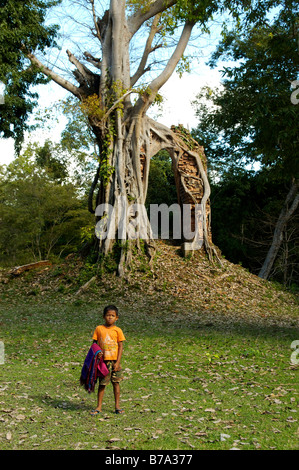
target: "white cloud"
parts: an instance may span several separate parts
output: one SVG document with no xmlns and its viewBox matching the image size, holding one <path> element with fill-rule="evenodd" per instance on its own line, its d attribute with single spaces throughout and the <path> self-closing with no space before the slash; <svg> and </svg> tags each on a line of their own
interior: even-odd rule
<svg viewBox="0 0 299 470">
<path fill-rule="evenodd" d="M 6 164 L 13 160 L 14 154 L 14 140 L 11 138 L 7 139 L 0 139 L 0 165 Z"/>
<path fill-rule="evenodd" d="M 213 88 L 218 86 L 220 81 L 220 75 L 218 71 L 202 68 L 204 69 L 202 74 L 184 74 L 181 79 L 178 74 L 174 74 L 164 86 L 161 90 L 164 101 L 162 112 L 161 113 L 156 105 L 151 112 L 151 115 L 164 125 L 168 126 L 181 124 L 186 128 L 190 130 L 198 125 L 198 120 L 195 114 L 195 110 L 191 104 L 202 87 L 207 85 Z"/>
</svg>

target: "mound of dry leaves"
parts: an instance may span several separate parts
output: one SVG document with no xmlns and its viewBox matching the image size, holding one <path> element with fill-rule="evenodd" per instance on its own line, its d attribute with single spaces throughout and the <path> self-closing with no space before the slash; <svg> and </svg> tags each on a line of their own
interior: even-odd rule
<svg viewBox="0 0 299 470">
<path fill-rule="evenodd" d="M 299 327 L 299 314 L 298 297 L 283 288 L 250 273 L 240 265 L 235 265 L 222 258 L 222 266 L 216 261 L 211 264 L 203 252 L 197 252 L 191 257 L 184 258 L 181 254 L 180 247 L 165 241 L 157 241 L 157 253 L 150 267 L 145 255 L 140 253 L 135 256 L 131 267 L 127 270 L 126 277 L 121 279 L 113 273 L 106 270 L 91 271 L 89 276 L 86 263 L 75 255 L 70 256 L 58 265 L 40 265 L 35 269 L 25 270 L 19 275 L 14 275 L 14 270 L 0 270 L 0 289 L 4 297 L 14 298 L 18 296 L 34 296 L 38 299 L 56 295 L 70 301 L 77 299 L 87 301 L 114 302 L 121 306 L 123 310 L 136 311 L 151 314 L 163 315 L 164 322 L 185 320 L 187 314 L 189 321 L 195 320 L 200 324 L 236 322 L 244 321 L 250 323 L 292 326 Z"/>
</svg>

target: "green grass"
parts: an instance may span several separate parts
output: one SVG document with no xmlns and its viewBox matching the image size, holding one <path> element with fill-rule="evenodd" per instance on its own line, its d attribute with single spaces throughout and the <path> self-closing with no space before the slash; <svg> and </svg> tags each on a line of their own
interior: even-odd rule
<svg viewBox="0 0 299 470">
<path fill-rule="evenodd" d="M 91 337 L 95 326 L 101 322 L 101 311 L 105 304 L 82 300 L 75 302 L 51 299 L 43 300 L 37 297 L 10 301 L 4 298 L 1 305 L 1 339 L 5 345 L 5 363 L 0 366 L 0 449 L 7 449 L 125 449 L 130 450 L 161 449 L 209 449 L 298 449 L 298 369 L 290 367 L 291 343 L 299 338 L 297 329 L 277 325 L 273 326 L 238 323 L 200 324 L 194 317 L 174 322 L 167 321 L 161 303 L 156 314 L 147 315 L 143 308 L 121 308 L 122 315 L 118 323 L 125 333 L 126 339 L 122 364 L 126 377 L 121 386 L 121 402 L 125 415 L 115 415 L 112 385 L 108 386 L 104 397 L 103 414 L 95 417 L 89 414 L 96 404 L 96 393 L 88 394 L 79 384 L 80 371 L 86 354 L 91 344 Z"/>
</svg>

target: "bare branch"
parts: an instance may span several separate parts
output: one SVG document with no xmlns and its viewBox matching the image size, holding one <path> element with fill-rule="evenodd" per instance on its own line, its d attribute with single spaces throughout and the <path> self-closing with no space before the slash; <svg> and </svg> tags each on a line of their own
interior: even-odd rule
<svg viewBox="0 0 299 470">
<path fill-rule="evenodd" d="M 160 28 L 158 26 L 159 21 L 161 16 L 161 12 L 159 14 L 155 16 L 153 21 L 151 27 L 150 33 L 146 42 L 145 49 L 138 68 L 135 73 L 131 79 L 131 86 L 133 86 L 144 73 L 149 70 L 149 68 L 145 69 L 149 54 L 156 48 L 152 49 L 152 42 L 156 33 L 158 32 Z"/>
<path fill-rule="evenodd" d="M 149 107 L 153 102 L 157 94 L 160 89 L 167 81 L 173 73 L 187 46 L 189 39 L 191 35 L 192 29 L 195 23 L 189 22 L 187 21 L 184 27 L 179 41 L 175 49 L 166 66 L 160 75 L 152 81 L 148 87 L 149 92 L 147 98 L 145 94 L 139 98 L 134 107 L 134 115 L 136 116 L 146 112 Z"/>
<path fill-rule="evenodd" d="M 96 31 L 96 35 L 101 43 L 101 45 L 103 41 L 102 38 L 98 22 L 96 16 L 94 4 L 94 0 L 90 0 L 90 1 L 92 8 L 93 19 Z"/>
<path fill-rule="evenodd" d="M 179 61 L 182 57 L 189 41 L 193 27 L 194 27 L 195 23 L 187 21 L 184 27 L 179 41 L 176 47 L 165 68 L 159 76 L 155 79 L 152 82 L 149 86 L 152 91 L 157 92 L 167 81 L 170 77 L 174 71 Z"/>
<path fill-rule="evenodd" d="M 87 61 L 97 68 L 100 69 L 101 69 L 101 63 L 102 63 L 101 59 L 96 58 L 89 53 L 90 52 L 85 51 L 83 55 L 84 55 L 86 61 Z"/>
<path fill-rule="evenodd" d="M 93 81 L 95 77 L 95 74 L 84 65 L 68 50 L 67 49 L 67 54 L 71 63 L 75 65 L 78 71 L 83 78 L 84 78 L 85 82 L 89 83 Z"/>
<path fill-rule="evenodd" d="M 45 75 L 49 77 L 59 85 L 63 88 L 70 92 L 74 95 L 79 98 L 82 98 L 82 93 L 79 87 L 77 87 L 67 80 L 57 74 L 52 70 L 45 66 L 34 54 L 28 53 L 27 52 L 27 57 L 30 59 L 31 63 L 41 69 L 41 72 Z"/>
</svg>

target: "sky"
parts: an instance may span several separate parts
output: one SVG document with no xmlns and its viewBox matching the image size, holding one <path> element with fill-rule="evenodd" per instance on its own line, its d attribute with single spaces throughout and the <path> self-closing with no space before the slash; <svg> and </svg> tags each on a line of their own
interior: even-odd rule
<svg viewBox="0 0 299 470">
<path fill-rule="evenodd" d="M 220 72 L 215 69 L 211 70 L 206 66 L 202 66 L 200 72 L 190 74 L 185 73 L 181 79 L 178 74 L 174 74 L 160 91 L 164 98 L 164 103 L 161 115 L 157 115 L 156 120 L 169 127 L 172 125 L 182 124 L 189 130 L 197 126 L 198 122 L 192 102 L 203 86 L 207 85 L 215 89 L 220 83 Z"/>
</svg>

